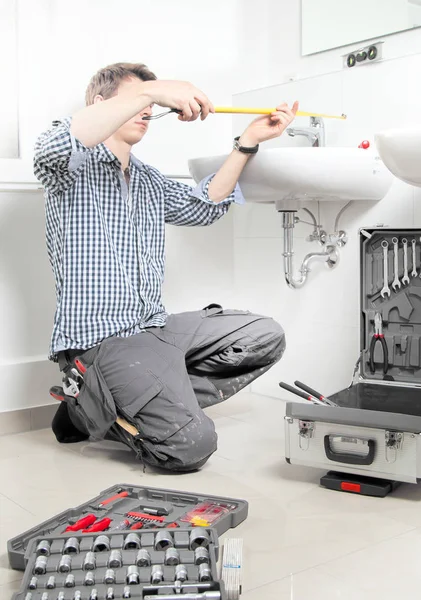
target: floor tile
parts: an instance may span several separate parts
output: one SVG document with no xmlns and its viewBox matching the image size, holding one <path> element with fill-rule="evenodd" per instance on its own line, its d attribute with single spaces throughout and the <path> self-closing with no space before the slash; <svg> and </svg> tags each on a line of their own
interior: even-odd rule
<svg viewBox="0 0 421 600">
<path fill-rule="evenodd" d="M 341 579 L 346 586 L 350 587 L 357 581 L 360 588 L 371 594 L 371 598 L 413 598 L 418 597 L 421 584 L 421 571 L 419 566 L 421 551 L 421 527 L 389 540 L 384 541 L 349 555 L 344 558 L 335 559 L 324 565 L 323 569 L 326 573 Z"/>
<path fill-rule="evenodd" d="M 3 495 L 0 495 L 0 587 L 11 582 L 20 581 L 22 574 L 18 571 L 11 570 L 9 567 L 6 544 L 9 539 L 30 528 L 36 525 L 40 521 L 37 517 L 26 510 Z M 4 486 L 6 492 L 8 486 Z M 7 597 L 0 595 L 2 599 Z"/>
<path fill-rule="evenodd" d="M 241 597 L 242 600 L 369 600 L 369 595 L 359 589 L 355 586 L 350 590 L 338 579 L 326 573 L 321 568 L 313 568 L 287 577 L 245 592 Z M 370 600 L 375 597 L 371 595 Z"/>
<path fill-rule="evenodd" d="M 10 600 L 13 594 L 17 593 L 20 589 L 21 579 L 21 574 L 17 572 L 19 576 L 19 579 L 14 581 L 10 581 L 4 584 L 0 585 L 0 597 L 4 600 Z"/>
</svg>

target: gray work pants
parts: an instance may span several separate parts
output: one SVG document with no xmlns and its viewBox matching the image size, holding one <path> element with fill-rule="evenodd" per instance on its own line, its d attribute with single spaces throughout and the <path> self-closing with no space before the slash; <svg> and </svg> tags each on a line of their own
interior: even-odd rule
<svg viewBox="0 0 421 600">
<path fill-rule="evenodd" d="M 216 304 L 200 311 L 170 315 L 164 327 L 153 327 L 127 338 L 112 337 L 101 343 L 94 359 L 119 413 L 129 421 L 137 424 L 142 440 L 142 454 L 144 463 L 174 471 L 190 471 L 200 468 L 217 448 L 217 436 L 213 422 L 202 410 L 221 402 L 232 396 L 266 371 L 280 359 L 285 348 L 285 339 L 283 329 L 272 319 L 244 311 L 224 310 Z"/>
</svg>

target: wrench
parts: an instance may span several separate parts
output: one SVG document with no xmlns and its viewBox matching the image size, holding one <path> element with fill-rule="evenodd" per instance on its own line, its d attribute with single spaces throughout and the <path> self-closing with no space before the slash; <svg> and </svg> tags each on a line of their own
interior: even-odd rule
<svg viewBox="0 0 421 600">
<path fill-rule="evenodd" d="M 397 291 L 397 288 L 401 289 L 401 283 L 398 276 L 399 269 L 398 262 L 398 238 L 394 237 L 392 239 L 394 255 L 394 280 L 392 284 L 392 287 L 395 292 Z"/>
<path fill-rule="evenodd" d="M 413 238 L 411 242 L 412 246 L 412 268 L 411 275 L 412 277 L 416 277 L 417 276 L 416 261 L 416 240 L 414 239 Z"/>
<path fill-rule="evenodd" d="M 402 279 L 402 284 L 406 285 L 410 282 L 408 274 L 408 257 L 407 250 L 408 242 L 406 238 L 402 238 L 403 251 L 404 257 L 404 275 Z"/>
<path fill-rule="evenodd" d="M 383 251 L 383 271 L 384 285 L 380 293 L 383 299 L 387 295 L 389 298 L 391 294 L 388 282 L 388 249 L 389 243 L 384 239 L 381 244 Z"/>
</svg>

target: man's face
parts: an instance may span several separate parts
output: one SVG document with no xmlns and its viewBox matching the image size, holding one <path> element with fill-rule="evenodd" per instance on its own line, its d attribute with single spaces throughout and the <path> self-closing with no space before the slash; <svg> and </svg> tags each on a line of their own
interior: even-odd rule
<svg viewBox="0 0 421 600">
<path fill-rule="evenodd" d="M 129 120 L 118 129 L 113 136 L 117 140 L 132 146 L 141 141 L 148 129 L 150 121 L 142 120 L 142 117 L 152 115 L 152 105 L 150 105 Z M 127 94 L 132 89 L 136 90 L 141 83 L 140 79 L 134 77 L 120 83 L 116 96 Z"/>
</svg>

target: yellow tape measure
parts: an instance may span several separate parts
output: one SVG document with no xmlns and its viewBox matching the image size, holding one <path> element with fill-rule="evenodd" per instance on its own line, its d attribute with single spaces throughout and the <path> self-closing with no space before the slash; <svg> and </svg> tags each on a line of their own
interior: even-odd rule
<svg viewBox="0 0 421 600">
<path fill-rule="evenodd" d="M 240 114 L 254 114 L 259 115 L 270 114 L 276 111 L 276 108 L 257 108 L 235 107 L 215 107 L 215 113 Z M 321 113 L 302 111 L 297 111 L 296 116 L 311 116 L 323 118 L 339 119 L 344 120 L 348 117 L 344 114 L 340 115 L 332 115 Z"/>
</svg>

